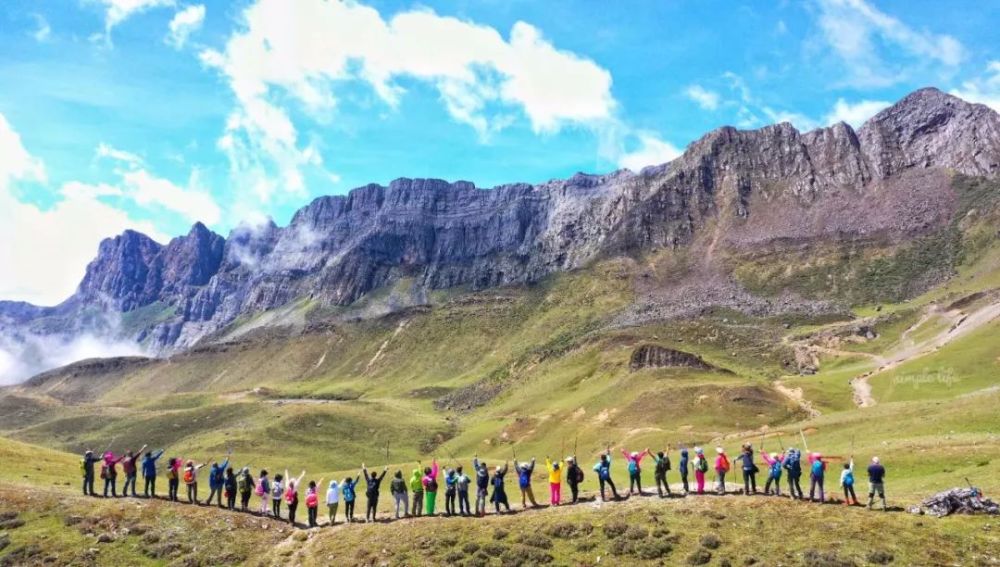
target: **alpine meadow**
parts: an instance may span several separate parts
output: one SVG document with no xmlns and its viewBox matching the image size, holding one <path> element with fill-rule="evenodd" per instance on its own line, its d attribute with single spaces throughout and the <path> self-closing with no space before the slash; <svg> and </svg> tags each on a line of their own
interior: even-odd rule
<svg viewBox="0 0 1000 567">
<path fill-rule="evenodd" d="M 265 0 L 196 4 L 159 0 L 15 1 L 0 8 L 0 225 L 0 565 L 457 565 L 1000 566 L 1000 62 L 997 5 L 813 0 L 795 3 L 640 2 L 596 8 L 594 2 L 502 3 Z"/>
</svg>

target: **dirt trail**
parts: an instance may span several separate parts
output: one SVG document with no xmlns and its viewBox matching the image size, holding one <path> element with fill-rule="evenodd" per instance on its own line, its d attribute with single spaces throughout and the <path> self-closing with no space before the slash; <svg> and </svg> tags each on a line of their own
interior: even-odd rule
<svg viewBox="0 0 1000 567">
<path fill-rule="evenodd" d="M 804 398 L 802 389 L 789 387 L 779 380 L 773 383 L 774 387 L 778 392 L 794 402 L 802 409 L 808 413 L 811 419 L 820 416 L 821 412 L 814 407 L 811 402 Z"/>
<path fill-rule="evenodd" d="M 884 357 L 875 357 L 881 360 L 879 367 L 875 370 L 858 376 L 851 380 L 851 385 L 854 392 L 854 401 L 858 407 L 871 407 L 877 403 L 872 395 L 869 380 L 873 376 L 892 369 L 902 364 L 931 353 L 954 340 L 987 324 L 1000 316 L 1000 302 L 988 305 L 970 314 L 960 310 L 945 312 L 937 312 L 933 305 L 929 311 L 901 335 L 901 346 Z M 925 323 L 936 314 L 951 322 L 950 327 L 921 342 L 917 342 L 910 338 L 911 333 Z"/>
</svg>

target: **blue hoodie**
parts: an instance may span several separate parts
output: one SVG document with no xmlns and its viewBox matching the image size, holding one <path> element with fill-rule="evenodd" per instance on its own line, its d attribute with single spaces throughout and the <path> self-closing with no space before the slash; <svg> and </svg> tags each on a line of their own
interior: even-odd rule
<svg viewBox="0 0 1000 567">
<path fill-rule="evenodd" d="M 210 470 L 209 483 L 210 488 L 215 489 L 219 489 L 223 487 L 225 479 L 225 471 L 229 464 L 229 459 L 227 458 L 222 464 L 213 464 Z"/>
<path fill-rule="evenodd" d="M 158 452 L 145 457 L 142 462 L 142 473 L 145 478 L 156 478 L 156 461 L 163 455 L 164 451 L 163 449 Z"/>
<path fill-rule="evenodd" d="M 687 449 L 681 449 L 680 453 L 681 457 L 679 463 L 679 470 L 682 475 L 687 475 L 688 471 L 689 458 Z"/>
</svg>

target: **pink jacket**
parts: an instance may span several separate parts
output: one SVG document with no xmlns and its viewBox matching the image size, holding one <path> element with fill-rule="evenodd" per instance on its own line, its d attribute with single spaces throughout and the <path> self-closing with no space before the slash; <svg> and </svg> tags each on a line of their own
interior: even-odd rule
<svg viewBox="0 0 1000 567">
<path fill-rule="evenodd" d="M 727 457 L 724 453 L 717 456 L 715 463 L 715 468 L 716 472 L 728 472 L 729 469 L 731 469 L 731 462 L 730 464 Z"/>
<path fill-rule="evenodd" d="M 771 455 L 765 451 L 761 451 L 761 455 L 764 460 L 768 465 L 772 465 L 776 462 L 783 463 L 784 457 L 784 453 L 779 453 Z"/>
<path fill-rule="evenodd" d="M 431 473 L 423 476 L 422 483 L 426 491 L 428 486 L 431 482 L 435 482 L 439 472 L 438 464 L 433 460 L 431 468 Z"/>
<path fill-rule="evenodd" d="M 625 457 L 627 461 L 634 461 L 637 469 L 643 459 L 647 455 L 646 451 L 639 452 L 637 457 L 633 458 L 629 452 L 623 449 L 622 452 L 623 456 Z"/>
</svg>

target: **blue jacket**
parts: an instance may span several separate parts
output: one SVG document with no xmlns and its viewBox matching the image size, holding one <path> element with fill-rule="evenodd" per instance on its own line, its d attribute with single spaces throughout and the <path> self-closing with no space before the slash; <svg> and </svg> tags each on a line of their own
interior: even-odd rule
<svg viewBox="0 0 1000 567">
<path fill-rule="evenodd" d="M 679 452 L 681 456 L 679 462 L 679 470 L 682 475 L 686 475 L 688 472 L 689 457 L 687 449 L 683 449 Z"/>
<path fill-rule="evenodd" d="M 787 470 L 790 477 L 795 478 L 800 477 L 802 472 L 800 458 L 798 454 L 790 453 L 784 462 L 783 467 Z"/>
<path fill-rule="evenodd" d="M 214 465 L 210 468 L 209 485 L 211 489 L 219 489 L 223 487 L 225 478 L 225 472 L 229 463 L 228 457 L 223 463 Z"/>
<path fill-rule="evenodd" d="M 611 460 L 610 456 L 605 460 L 599 461 L 592 469 L 597 472 L 600 479 L 606 480 L 610 478 L 610 474 Z"/>
<path fill-rule="evenodd" d="M 535 464 L 534 458 L 529 464 L 522 463 L 519 465 L 515 460 L 515 466 L 519 480 L 519 486 L 523 488 L 531 487 L 531 477 Z"/>
<path fill-rule="evenodd" d="M 156 462 L 163 454 L 165 450 L 160 450 L 160 451 L 144 458 L 142 462 L 142 473 L 145 478 L 155 478 L 157 473 L 156 470 Z"/>
</svg>

